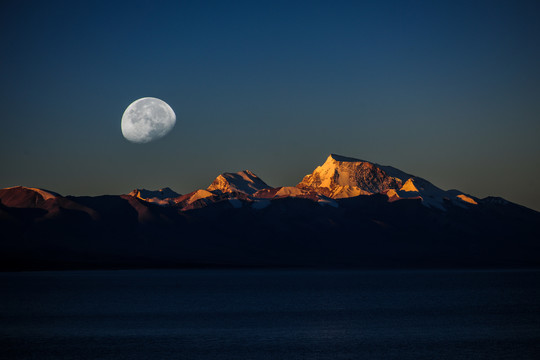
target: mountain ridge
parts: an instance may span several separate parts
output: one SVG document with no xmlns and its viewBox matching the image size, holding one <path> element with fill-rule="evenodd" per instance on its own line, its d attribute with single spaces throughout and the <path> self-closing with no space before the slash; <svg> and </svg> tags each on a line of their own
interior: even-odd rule
<svg viewBox="0 0 540 360">
<path fill-rule="evenodd" d="M 249 197 L 256 199 L 278 198 L 287 196 L 309 198 L 313 200 L 347 198 L 364 195 L 385 194 L 390 202 L 411 199 L 420 199 L 425 206 L 445 210 L 444 204 L 449 200 L 460 206 L 477 205 L 482 199 L 455 189 L 443 190 L 423 178 L 409 174 L 394 167 L 332 153 L 322 165 L 316 167 L 312 173 L 308 174 L 295 186 L 287 186 L 271 187 L 259 177 L 249 170 L 245 170 L 237 172 L 226 172 L 218 175 L 206 189 L 197 189 L 190 193 L 183 195 L 167 187 L 158 190 L 136 189 L 127 194 L 144 201 L 164 206 L 176 206 L 183 203 L 191 204 L 201 199 L 210 198 L 219 201 L 240 196 L 244 198 Z M 49 190 L 19 186 L 0 190 L 23 189 L 34 193 L 44 201 L 62 195 Z M 500 198 L 504 203 L 510 201 Z M 499 197 L 489 196 L 485 199 Z"/>
<path fill-rule="evenodd" d="M 149 267 L 224 266 L 399 268 L 437 267 L 540 267 L 540 213 L 497 197 L 478 198 L 455 190 L 442 190 L 426 180 L 395 169 L 356 159 L 330 155 L 323 165 L 317 167 L 296 186 L 271 187 L 250 171 L 221 174 L 208 188 L 181 195 L 168 188 L 154 191 L 139 188 L 125 195 L 67 196 L 37 188 L 13 187 L 0 190 L 0 270 L 124 267 L 134 268 Z M 369 194 L 355 195 L 359 189 Z"/>
</svg>

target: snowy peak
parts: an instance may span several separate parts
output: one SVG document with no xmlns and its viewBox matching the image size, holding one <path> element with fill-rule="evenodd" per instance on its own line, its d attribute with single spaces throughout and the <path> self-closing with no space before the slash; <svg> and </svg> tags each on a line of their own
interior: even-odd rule
<svg viewBox="0 0 540 360">
<path fill-rule="evenodd" d="M 147 202 L 155 203 L 160 205 L 164 205 L 173 203 L 173 199 L 178 197 L 181 195 L 167 187 L 155 191 L 143 189 L 135 189 L 127 195 L 129 195 L 138 198 Z"/>
<path fill-rule="evenodd" d="M 251 195 L 260 190 L 270 188 L 265 182 L 252 172 L 248 170 L 244 170 L 236 173 L 224 173 L 218 176 L 207 189 L 209 191 L 219 191 L 223 193 L 236 192 L 245 193 L 243 194 Z"/>
<path fill-rule="evenodd" d="M 371 162 L 339 155 L 330 154 L 323 165 L 317 167 L 312 174 L 308 174 L 297 186 L 300 189 L 313 191 L 333 199 L 346 198 L 362 195 L 385 194 L 390 202 L 405 199 L 420 199 L 425 206 L 445 210 L 445 202 L 449 201 L 457 206 L 468 206 L 477 204 L 474 199 L 456 190 L 445 191 L 437 187 L 426 180 L 406 173 L 390 166 L 384 166 Z"/>
<path fill-rule="evenodd" d="M 368 195 L 383 192 L 389 189 L 401 188 L 402 180 L 391 176 L 384 170 L 375 164 L 367 161 L 331 154 L 322 166 L 317 167 L 312 174 L 306 175 L 302 181 L 296 186 L 301 189 L 309 189 L 331 198 L 341 198 L 362 195 Z"/>
</svg>

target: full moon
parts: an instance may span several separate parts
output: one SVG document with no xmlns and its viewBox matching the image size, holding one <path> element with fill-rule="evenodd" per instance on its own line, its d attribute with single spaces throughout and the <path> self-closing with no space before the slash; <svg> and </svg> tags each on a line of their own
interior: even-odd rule
<svg viewBox="0 0 540 360">
<path fill-rule="evenodd" d="M 176 124 L 176 117 L 174 112 L 170 106 L 165 102 L 159 99 L 151 97 L 145 97 L 132 102 L 126 109 L 123 114 L 121 122 L 121 128 L 123 136 L 129 141 L 137 143 L 146 143 L 161 138 L 170 132 Z"/>
</svg>

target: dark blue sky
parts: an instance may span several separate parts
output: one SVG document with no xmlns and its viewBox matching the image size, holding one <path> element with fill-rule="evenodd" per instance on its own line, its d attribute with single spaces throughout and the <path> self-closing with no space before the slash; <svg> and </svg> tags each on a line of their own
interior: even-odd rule
<svg viewBox="0 0 540 360">
<path fill-rule="evenodd" d="M 147 2 L 3 1 L 0 6 L 0 106 L 2 110 L 0 140 L 0 187 L 23 185 L 47 188 L 65 195 L 126 193 L 136 187 L 157 188 L 168 186 L 183 194 L 208 185 L 220 172 L 250 169 L 272 186 L 296 184 L 332 152 L 394 166 L 424 178 L 445 189 L 456 188 L 476 196 L 498 195 L 540 211 L 540 3 L 536 1 L 403 1 L 299 2 L 285 1 Z M 159 97 L 171 105 L 177 115 L 177 125 L 171 134 L 158 141 L 141 146 L 123 139 L 119 124 L 123 111 L 132 101 L 145 96 Z"/>
</svg>

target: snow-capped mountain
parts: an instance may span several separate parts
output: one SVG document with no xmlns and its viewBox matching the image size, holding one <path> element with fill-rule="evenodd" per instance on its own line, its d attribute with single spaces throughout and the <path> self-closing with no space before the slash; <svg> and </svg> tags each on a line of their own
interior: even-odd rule
<svg viewBox="0 0 540 360">
<path fill-rule="evenodd" d="M 288 186 L 272 188 L 250 171 L 221 174 L 208 188 L 181 195 L 167 188 L 155 191 L 136 189 L 128 195 L 66 196 L 38 188 L 14 187 L 0 190 L 0 269 L 15 270 L 30 269 L 129 267 L 241 266 L 378 267 L 540 267 L 540 213 L 497 197 L 479 199 L 455 190 L 444 191 L 426 180 L 391 167 L 331 154 L 326 161 L 295 187 Z"/>
<path fill-rule="evenodd" d="M 456 190 L 444 191 L 422 178 L 408 174 L 398 169 L 388 166 L 384 166 L 367 161 L 331 154 L 323 165 L 317 167 L 313 173 L 307 175 L 296 187 L 302 190 L 310 190 L 334 199 L 347 198 L 361 195 L 386 194 L 391 202 L 403 199 L 421 199 L 423 204 L 427 206 L 443 209 L 445 201 L 450 201 L 458 205 L 476 204 L 476 200 L 471 197 Z"/>
<path fill-rule="evenodd" d="M 135 189 L 129 195 L 145 201 L 161 205 L 174 205 L 186 210 L 204 207 L 210 204 L 227 200 L 233 202 L 238 209 L 245 203 L 254 202 L 259 203 L 259 199 L 302 198 L 309 199 L 323 205 L 340 206 L 335 200 L 363 195 L 384 194 L 389 202 L 407 199 L 416 199 L 421 200 L 422 204 L 428 207 L 446 210 L 445 204 L 450 204 L 466 207 L 478 204 L 478 199 L 457 190 L 443 190 L 424 179 L 404 172 L 394 167 L 381 165 L 368 161 L 338 155 L 330 154 L 324 163 L 309 174 L 295 187 L 287 186 L 273 188 L 252 172 L 248 170 L 232 173 L 224 173 L 218 176 L 207 189 L 200 189 L 182 196 L 173 191 L 169 188 L 153 191 L 142 189 Z"/>
<path fill-rule="evenodd" d="M 363 195 L 370 195 L 376 193 L 381 193 L 389 189 L 400 187 L 402 183 L 400 179 L 390 176 L 385 171 L 375 164 L 369 162 L 337 155 L 331 154 L 327 159 L 323 165 L 317 167 L 312 174 L 307 174 L 304 179 L 296 186 L 301 189 L 312 190 L 332 198 L 342 198 Z"/>
<path fill-rule="evenodd" d="M 128 194 L 129 195 L 140 199 L 148 202 L 155 203 L 161 205 L 173 204 L 175 199 L 181 195 L 172 190 L 168 187 L 166 187 L 155 191 L 143 189 L 135 189 Z"/>
<path fill-rule="evenodd" d="M 224 173 L 218 176 L 207 189 L 209 191 L 219 191 L 223 193 L 238 192 L 251 195 L 260 190 L 271 187 L 267 184 L 256 175 L 247 169 L 236 173 Z"/>
</svg>

